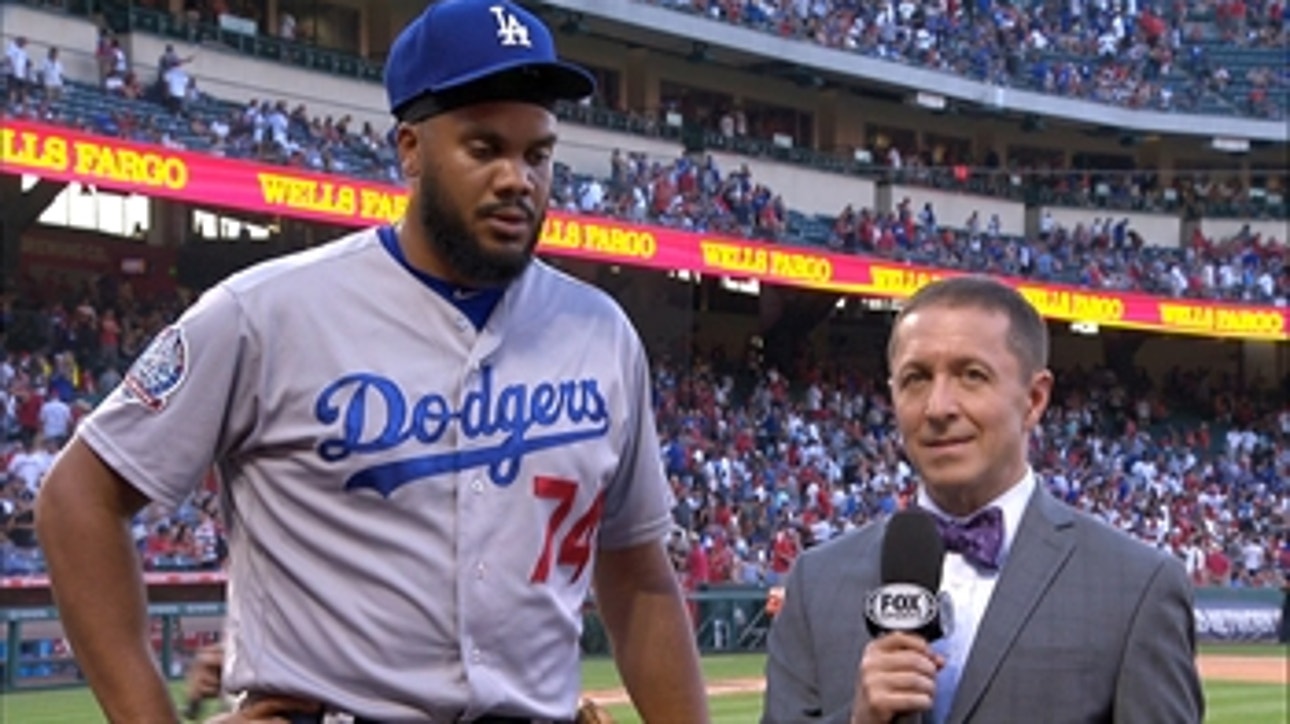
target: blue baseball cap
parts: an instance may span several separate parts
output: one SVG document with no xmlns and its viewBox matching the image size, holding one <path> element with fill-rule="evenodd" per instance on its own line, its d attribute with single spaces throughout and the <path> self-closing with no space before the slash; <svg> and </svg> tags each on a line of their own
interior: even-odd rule
<svg viewBox="0 0 1290 724">
<path fill-rule="evenodd" d="M 595 92 L 595 80 L 584 68 L 559 60 L 550 30 L 536 15 L 508 0 L 439 0 L 431 5 L 401 32 L 391 47 L 385 67 L 385 83 L 391 112 L 402 120 L 418 120 L 450 108 L 486 100 L 526 100 L 548 104 L 558 100 L 579 100 Z"/>
</svg>

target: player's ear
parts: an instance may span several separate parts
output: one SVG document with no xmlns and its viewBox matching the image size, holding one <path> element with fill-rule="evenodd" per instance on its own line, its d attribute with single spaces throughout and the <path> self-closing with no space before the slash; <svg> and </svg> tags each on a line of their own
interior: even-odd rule
<svg viewBox="0 0 1290 724">
<path fill-rule="evenodd" d="M 396 126 L 395 141 L 400 163 L 403 178 L 414 178 L 420 176 L 421 166 L 421 145 L 424 141 L 422 132 L 419 124 L 401 122 Z"/>
</svg>

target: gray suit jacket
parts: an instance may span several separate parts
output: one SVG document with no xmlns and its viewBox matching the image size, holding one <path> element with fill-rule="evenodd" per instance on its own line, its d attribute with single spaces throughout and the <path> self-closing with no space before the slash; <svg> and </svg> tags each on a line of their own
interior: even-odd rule
<svg viewBox="0 0 1290 724">
<path fill-rule="evenodd" d="M 952 724 L 1070 723 L 1193 724 L 1203 719 L 1203 699 L 1194 660 L 1194 618 L 1192 589 L 1180 562 L 1053 498 L 1040 486 L 1030 500 L 970 652 L 948 720 Z M 861 653 L 870 639 L 862 614 L 865 594 L 880 584 L 879 558 L 885 523 L 874 523 L 802 554 L 789 576 L 784 606 L 771 627 L 763 724 L 810 722 L 846 723 L 850 717 Z"/>
</svg>

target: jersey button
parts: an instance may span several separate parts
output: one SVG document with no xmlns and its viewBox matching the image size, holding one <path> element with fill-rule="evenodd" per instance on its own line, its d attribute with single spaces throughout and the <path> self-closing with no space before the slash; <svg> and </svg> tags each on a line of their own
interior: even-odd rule
<svg viewBox="0 0 1290 724">
<path fill-rule="evenodd" d="M 482 662 L 483 658 L 482 651 L 477 647 L 473 647 L 471 653 L 471 662 L 478 664 Z"/>
<path fill-rule="evenodd" d="M 477 494 L 481 494 L 484 490 L 484 484 L 481 478 L 475 478 L 471 484 L 471 489 Z"/>
<path fill-rule="evenodd" d="M 476 577 L 478 580 L 482 580 L 485 578 L 486 570 L 486 566 L 484 562 L 479 562 L 476 566 Z"/>
<path fill-rule="evenodd" d="M 468 328 L 468 321 L 463 317 L 458 317 L 456 320 L 456 325 L 459 330 L 464 331 Z"/>
</svg>

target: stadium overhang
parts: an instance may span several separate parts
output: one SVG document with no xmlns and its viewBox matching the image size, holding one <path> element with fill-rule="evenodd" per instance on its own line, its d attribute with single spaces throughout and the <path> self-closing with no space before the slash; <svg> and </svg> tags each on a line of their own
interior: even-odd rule
<svg viewBox="0 0 1290 724">
<path fill-rule="evenodd" d="M 697 44 L 703 43 L 705 61 L 751 70 L 773 63 L 804 70 L 830 84 L 862 91 L 868 86 L 906 97 L 911 91 L 931 92 L 975 110 L 1020 116 L 1040 115 L 1077 125 L 1112 127 L 1128 132 L 1210 138 L 1216 136 L 1279 144 L 1290 142 L 1290 123 L 1223 116 L 1136 110 L 970 80 L 954 74 L 902 64 L 786 38 L 689 13 L 631 0 L 545 0 L 537 6 L 552 25 L 678 56 L 690 56 Z"/>
</svg>

